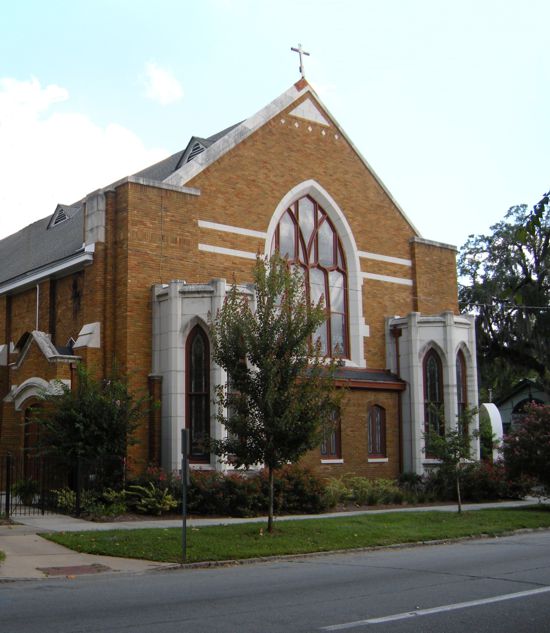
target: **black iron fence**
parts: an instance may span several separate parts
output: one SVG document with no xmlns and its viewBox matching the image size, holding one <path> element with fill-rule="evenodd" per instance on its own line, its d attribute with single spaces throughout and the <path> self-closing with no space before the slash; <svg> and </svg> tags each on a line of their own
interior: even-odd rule
<svg viewBox="0 0 550 633">
<path fill-rule="evenodd" d="M 123 459 L 111 457 L 90 459 L 78 458 L 69 458 L 61 459 L 56 457 L 21 454 L 0 456 L 0 513 L 7 517 L 64 512 L 79 516 L 85 497 L 105 489 L 122 487 L 125 477 L 125 463 Z"/>
</svg>

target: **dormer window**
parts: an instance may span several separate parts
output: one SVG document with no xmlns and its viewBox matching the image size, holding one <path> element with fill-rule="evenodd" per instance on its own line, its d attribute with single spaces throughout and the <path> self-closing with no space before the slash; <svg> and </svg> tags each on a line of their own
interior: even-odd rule
<svg viewBox="0 0 550 633">
<path fill-rule="evenodd" d="M 48 230 L 66 221 L 71 219 L 76 212 L 80 209 L 80 207 L 74 206 L 63 205 L 59 204 L 57 207 L 48 224 Z"/>
<path fill-rule="evenodd" d="M 202 153 L 206 149 L 201 143 L 197 142 L 192 146 L 192 147 L 190 152 L 187 158 L 186 162 L 189 162 L 195 158 L 198 154 Z"/>
<path fill-rule="evenodd" d="M 56 225 L 68 219 L 68 217 L 63 209 L 59 209 L 59 210 L 56 215 L 53 222 L 53 225 Z"/>
</svg>

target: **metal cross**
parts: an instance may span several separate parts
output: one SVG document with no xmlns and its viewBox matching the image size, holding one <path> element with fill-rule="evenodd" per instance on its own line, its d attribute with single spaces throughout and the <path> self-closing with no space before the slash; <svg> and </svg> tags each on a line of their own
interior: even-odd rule
<svg viewBox="0 0 550 633">
<path fill-rule="evenodd" d="M 302 56 L 304 55 L 309 57 L 310 53 L 303 50 L 301 44 L 297 44 L 299 45 L 296 47 L 291 47 L 291 51 L 297 52 L 299 54 L 300 60 L 300 66 L 299 68 L 302 78 L 305 79 L 305 74 Z"/>
</svg>

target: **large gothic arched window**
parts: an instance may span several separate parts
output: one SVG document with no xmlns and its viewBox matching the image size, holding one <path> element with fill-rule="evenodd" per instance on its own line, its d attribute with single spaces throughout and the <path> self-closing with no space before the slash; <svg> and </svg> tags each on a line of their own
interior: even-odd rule
<svg viewBox="0 0 550 633">
<path fill-rule="evenodd" d="M 425 431 L 427 435 L 434 433 L 441 436 L 445 434 L 443 411 L 444 402 L 443 389 L 443 370 L 441 360 L 437 352 L 432 347 L 424 357 L 423 366 L 424 396 L 425 426 Z"/>
<path fill-rule="evenodd" d="M 461 349 L 459 350 L 456 357 L 456 375 L 457 397 L 457 407 L 458 423 L 463 432 L 467 434 L 468 432 L 466 416 L 467 408 L 467 383 L 466 362 L 464 354 Z"/>
<path fill-rule="evenodd" d="M 310 301 L 316 303 L 322 298 L 328 314 L 326 322 L 319 328 L 316 337 L 320 341 L 322 354 L 330 356 L 349 357 L 348 312 L 348 287 L 346 262 L 342 245 L 334 226 L 325 211 L 310 196 L 304 196 L 292 204 L 283 214 L 275 230 L 271 246 L 271 253 L 276 251 L 301 270 L 305 279 L 307 296 Z"/>
<path fill-rule="evenodd" d="M 197 324 L 189 335 L 187 342 L 186 356 L 187 364 L 187 427 L 190 433 L 190 458 L 195 461 L 209 461 L 208 445 L 210 436 L 210 386 L 209 375 L 210 365 L 209 342 L 203 329 Z"/>
</svg>

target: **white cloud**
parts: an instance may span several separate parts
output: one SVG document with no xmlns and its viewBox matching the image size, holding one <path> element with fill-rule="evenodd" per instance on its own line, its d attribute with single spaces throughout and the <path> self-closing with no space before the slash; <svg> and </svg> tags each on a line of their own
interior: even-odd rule
<svg viewBox="0 0 550 633">
<path fill-rule="evenodd" d="M 169 70 L 160 67 L 152 62 L 146 63 L 145 74 L 146 96 L 162 105 L 167 105 L 175 102 L 179 100 L 183 97 L 183 89 L 181 84 Z"/>
<path fill-rule="evenodd" d="M 55 85 L 41 86 L 38 80 L 20 81 L 9 78 L 0 78 L 0 171 L 2 182 L 0 190 L 0 239 L 53 212 L 57 203 L 69 204 L 77 201 L 93 190 L 111 183 L 165 157 L 167 151 L 146 148 L 135 133 L 114 123 L 101 128 L 84 114 L 55 111 L 57 103 L 70 99 L 67 90 Z"/>
</svg>

